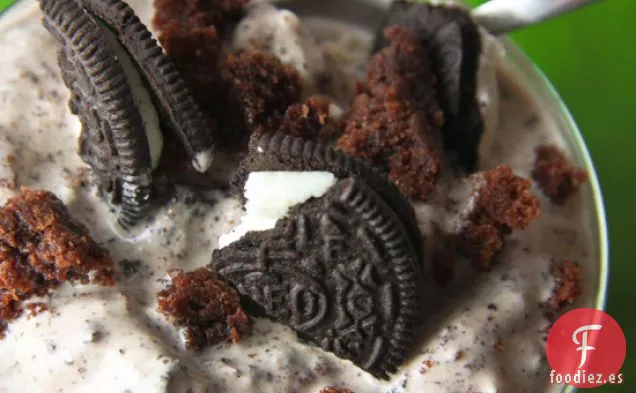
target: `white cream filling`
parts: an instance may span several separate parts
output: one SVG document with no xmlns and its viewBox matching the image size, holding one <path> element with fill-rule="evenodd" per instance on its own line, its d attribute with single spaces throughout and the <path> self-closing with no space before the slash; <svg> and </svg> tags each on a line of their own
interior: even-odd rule
<svg viewBox="0 0 636 393">
<path fill-rule="evenodd" d="M 126 49 L 120 44 L 116 36 L 103 22 L 98 21 L 119 62 L 125 74 L 129 86 L 133 96 L 133 100 L 140 113 L 149 147 L 152 170 L 157 167 L 161 156 L 163 145 L 163 137 L 160 127 L 160 119 L 149 92 L 137 68 Z"/>
<path fill-rule="evenodd" d="M 304 172 L 284 171 L 273 171 L 271 172 L 250 172 L 244 187 L 244 195 L 246 199 L 245 213 L 241 219 L 240 224 L 229 233 L 222 235 L 219 239 L 219 247 L 222 248 L 242 238 L 248 231 L 263 231 L 273 228 L 278 220 L 284 217 L 291 208 L 312 198 L 322 197 L 337 181 L 334 175 L 329 172 L 308 171 Z"/>
<path fill-rule="evenodd" d="M 197 153 L 194 156 L 192 162 L 193 167 L 199 172 L 202 173 L 206 172 L 209 167 L 210 167 L 212 162 L 214 158 L 213 149 L 210 149 L 205 151 Z"/>
</svg>

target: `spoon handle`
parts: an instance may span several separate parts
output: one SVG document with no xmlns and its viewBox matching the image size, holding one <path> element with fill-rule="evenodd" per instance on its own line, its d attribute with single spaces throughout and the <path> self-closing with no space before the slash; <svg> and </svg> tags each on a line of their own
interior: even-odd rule
<svg viewBox="0 0 636 393">
<path fill-rule="evenodd" d="M 501 34 L 509 32 L 537 23 L 590 4 L 599 0 L 491 0 L 472 10 L 473 14 L 477 22 L 493 34 Z"/>
</svg>

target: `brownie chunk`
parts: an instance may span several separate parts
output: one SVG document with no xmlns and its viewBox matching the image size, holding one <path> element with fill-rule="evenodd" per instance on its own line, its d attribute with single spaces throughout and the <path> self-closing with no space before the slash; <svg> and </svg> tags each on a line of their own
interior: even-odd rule
<svg viewBox="0 0 636 393">
<path fill-rule="evenodd" d="M 367 83 L 372 96 L 385 101 L 400 100 L 410 101 L 416 111 L 424 113 L 427 121 L 427 133 L 434 134 L 444 123 L 443 114 L 439 106 L 435 92 L 436 78 L 432 70 L 430 58 L 425 50 L 414 36 L 407 30 L 401 27 L 394 26 L 385 29 L 384 34 L 389 43 L 389 45 L 372 56 L 367 66 Z"/>
<path fill-rule="evenodd" d="M 358 94 L 344 120 L 344 133 L 335 146 L 344 152 L 361 158 L 388 174 L 390 178 L 407 197 L 425 199 L 434 186 L 439 176 L 441 163 L 440 157 L 441 137 L 440 130 L 445 120 L 435 98 L 435 78 L 432 73 L 428 56 L 417 40 L 405 29 L 391 26 L 384 31 L 389 44 L 371 58 L 367 71 L 367 83 L 358 85 Z"/>
<path fill-rule="evenodd" d="M 227 103 L 230 120 L 225 126 L 230 128 L 234 134 L 241 138 L 246 137 L 254 133 L 258 134 L 278 129 L 289 106 L 300 101 L 302 88 L 300 77 L 296 70 L 290 66 L 284 64 L 274 55 L 269 53 L 239 49 L 225 58 L 221 72 Z"/>
<path fill-rule="evenodd" d="M 154 0 L 155 13 L 152 26 L 158 31 L 158 38 L 168 57 L 175 65 L 191 90 L 197 103 L 206 116 L 208 123 L 214 132 L 219 133 L 219 115 L 223 113 L 220 107 L 224 96 L 220 82 L 219 67 L 223 57 L 223 41 L 230 36 L 235 25 L 244 15 L 244 6 L 249 0 Z M 222 135 L 218 135 L 219 142 L 224 142 Z"/>
<path fill-rule="evenodd" d="M 83 284 L 92 283 L 109 286 L 114 285 L 114 263 L 108 252 L 91 239 L 87 228 L 71 218 L 68 211 L 61 201 L 50 192 L 23 188 L 21 194 L 8 200 L 0 210 L 0 336 L 7 323 L 23 314 L 21 302 L 35 296 L 42 296 L 66 281 L 78 282 Z"/>
<path fill-rule="evenodd" d="M 539 216 L 540 210 L 540 200 L 530 193 L 531 181 L 515 175 L 510 167 L 506 165 L 502 165 L 494 169 L 481 173 L 484 183 L 477 192 L 474 211 L 470 214 L 468 223 L 462 235 L 462 247 L 467 256 L 480 268 L 486 269 L 490 267 L 494 256 L 504 246 L 504 238 L 515 229 L 525 229 L 531 221 Z"/>
<path fill-rule="evenodd" d="M 326 387 L 321 390 L 320 393 L 354 393 L 350 390 L 345 388 L 331 387 Z"/>
<path fill-rule="evenodd" d="M 579 185 L 588 179 L 587 174 L 584 170 L 575 167 L 570 164 L 564 154 L 557 147 L 553 146 L 543 145 L 538 148 L 536 152 L 536 158 L 532 176 L 545 195 L 555 204 L 562 205 L 578 191 Z"/>
<path fill-rule="evenodd" d="M 167 54 L 182 72 L 186 76 L 193 82 L 203 84 L 193 84 L 193 87 L 200 87 L 199 91 L 204 91 L 209 86 L 205 83 L 215 79 L 218 69 L 214 67 L 221 54 L 223 40 L 229 37 L 235 24 L 244 16 L 244 6 L 248 0 L 154 0 L 155 14 L 153 20 L 153 26 L 158 32 L 158 38 Z"/>
<path fill-rule="evenodd" d="M 483 130 L 483 122 L 476 94 L 477 88 L 479 60 L 482 50 L 482 44 L 478 25 L 472 19 L 469 12 L 466 8 L 454 5 L 436 5 L 423 2 L 396 0 L 391 5 L 376 37 L 373 50 L 379 50 L 389 44 L 381 32 L 387 26 L 400 26 L 412 33 L 429 55 L 433 69 L 438 81 L 436 85 L 437 96 L 444 113 L 445 123 L 443 129 L 444 148 L 452 155 L 452 160 L 470 172 L 474 171 L 477 158 L 477 149 Z"/>
<path fill-rule="evenodd" d="M 361 94 L 354 99 L 351 109 L 345 121 L 344 134 L 337 142 L 336 148 L 346 153 L 360 158 L 387 174 L 389 178 L 406 197 L 424 200 L 434 186 L 438 178 L 441 164 L 435 148 L 425 132 L 425 123 L 419 113 L 413 111 L 408 102 L 393 101 L 385 102 L 373 98 L 367 94 Z"/>
<path fill-rule="evenodd" d="M 568 260 L 558 262 L 553 262 L 551 266 L 551 272 L 556 281 L 556 287 L 551 298 L 545 303 L 549 311 L 555 312 L 567 305 L 572 304 L 577 297 L 581 295 L 582 291 L 582 287 L 581 283 L 582 277 L 582 272 L 580 266 L 575 262 Z"/>
<path fill-rule="evenodd" d="M 158 310 L 177 327 L 184 329 L 186 348 L 193 350 L 200 350 L 208 346 L 224 341 L 235 343 L 248 331 L 248 318 L 240 305 L 237 292 L 227 284 L 217 279 L 213 273 L 207 268 L 200 268 L 191 272 L 173 271 L 171 285 L 157 294 Z"/>
<path fill-rule="evenodd" d="M 170 31 L 181 31 L 193 34 L 198 31 L 203 30 L 214 32 L 213 36 L 224 40 L 231 32 L 234 24 L 238 22 L 244 13 L 244 7 L 249 0 L 154 0 L 155 14 L 153 20 L 153 26 L 160 31 L 160 41 L 171 38 Z M 172 48 L 176 50 L 188 50 L 195 56 L 196 47 L 192 46 L 188 48 Z"/>
<path fill-rule="evenodd" d="M 330 116 L 330 100 L 319 97 L 311 97 L 303 104 L 299 103 L 291 105 L 287 110 L 278 131 L 285 134 L 301 138 L 307 140 L 311 140 L 325 145 L 329 145 L 337 139 L 341 133 L 340 124 L 337 120 Z"/>
</svg>

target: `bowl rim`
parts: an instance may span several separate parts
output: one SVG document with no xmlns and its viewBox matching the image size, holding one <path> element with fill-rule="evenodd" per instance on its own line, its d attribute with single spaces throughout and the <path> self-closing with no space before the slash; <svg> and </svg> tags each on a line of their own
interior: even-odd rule
<svg viewBox="0 0 636 393">
<path fill-rule="evenodd" d="M 504 46 L 508 58 L 512 61 L 513 65 L 520 68 L 545 95 L 551 101 L 546 105 L 554 105 L 562 121 L 558 132 L 570 138 L 569 142 L 574 142 L 571 146 L 576 152 L 588 175 L 588 180 L 592 198 L 590 202 L 594 210 L 593 214 L 596 222 L 596 228 L 591 228 L 593 232 L 591 235 L 599 249 L 596 256 L 598 267 L 597 282 L 597 290 L 594 295 L 593 304 L 585 305 L 604 311 L 606 307 L 609 278 L 609 245 L 607 219 L 600 183 L 588 148 L 583 136 L 574 118 L 554 86 L 534 61 L 509 38 L 500 39 Z M 580 390 L 575 387 L 565 384 L 559 393 L 574 393 Z"/>
</svg>

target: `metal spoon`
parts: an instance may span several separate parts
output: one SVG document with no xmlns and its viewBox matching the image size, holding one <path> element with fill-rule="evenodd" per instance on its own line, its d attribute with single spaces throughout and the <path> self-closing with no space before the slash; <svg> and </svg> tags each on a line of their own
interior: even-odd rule
<svg viewBox="0 0 636 393">
<path fill-rule="evenodd" d="M 491 0 L 475 8 L 472 12 L 477 22 L 493 34 L 501 34 L 506 33 L 535 24 L 595 2 L 599 0 Z"/>
</svg>

